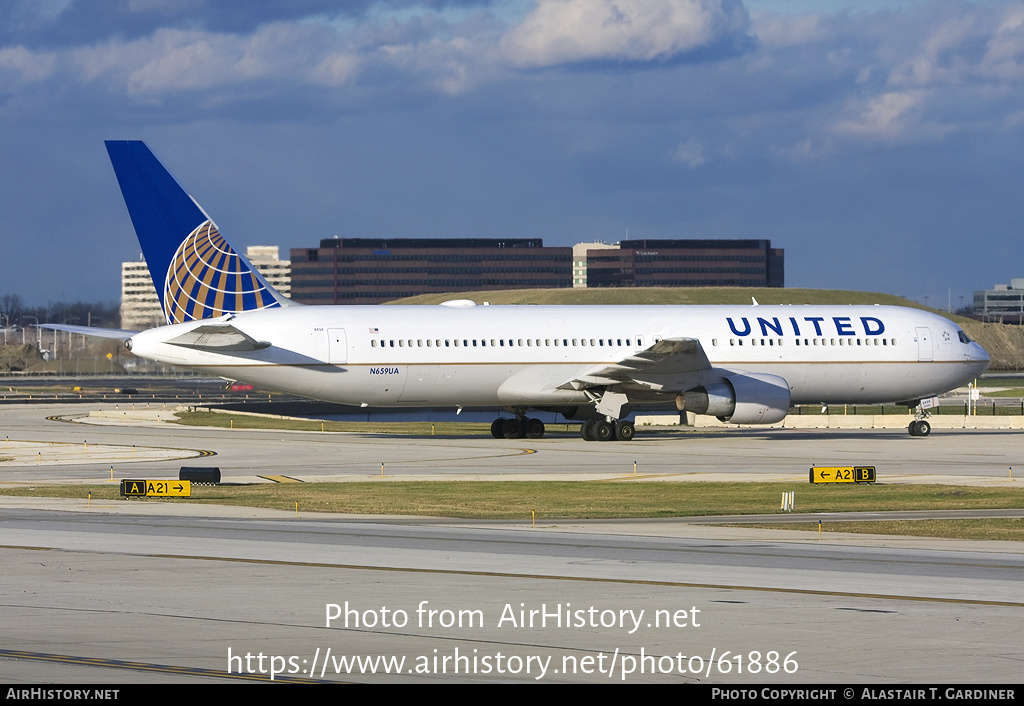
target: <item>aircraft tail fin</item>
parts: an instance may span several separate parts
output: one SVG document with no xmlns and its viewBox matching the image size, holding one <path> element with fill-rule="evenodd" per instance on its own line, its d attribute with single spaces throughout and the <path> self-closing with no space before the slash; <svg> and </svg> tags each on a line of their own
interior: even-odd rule
<svg viewBox="0 0 1024 706">
<path fill-rule="evenodd" d="M 168 324 L 217 317 L 223 314 L 290 305 L 291 301 L 273 289 L 256 269 L 218 229 L 216 225 L 188 193 L 184 191 L 142 141 L 106 141 L 106 146 L 130 216 L 160 300 L 165 318 Z"/>
</svg>

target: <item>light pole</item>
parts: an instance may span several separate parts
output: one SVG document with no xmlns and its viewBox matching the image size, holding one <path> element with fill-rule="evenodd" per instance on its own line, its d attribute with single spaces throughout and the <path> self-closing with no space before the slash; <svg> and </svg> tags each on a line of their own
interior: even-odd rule
<svg viewBox="0 0 1024 706">
<path fill-rule="evenodd" d="M 33 316 L 24 316 L 21 318 L 32 318 L 34 322 L 33 326 L 37 327 L 37 348 L 41 350 L 41 329 L 38 328 L 38 318 Z M 25 338 L 24 331 L 25 329 L 23 324 L 23 345 L 25 342 Z"/>
</svg>

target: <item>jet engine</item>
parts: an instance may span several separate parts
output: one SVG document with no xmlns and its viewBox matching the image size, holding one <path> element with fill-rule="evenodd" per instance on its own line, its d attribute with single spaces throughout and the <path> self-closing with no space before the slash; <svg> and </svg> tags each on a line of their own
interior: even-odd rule
<svg viewBox="0 0 1024 706">
<path fill-rule="evenodd" d="M 786 379 L 775 375 L 751 373 L 731 375 L 718 382 L 690 390 L 676 396 L 676 406 L 678 410 L 716 416 L 722 421 L 738 424 L 769 424 L 781 421 L 786 417 L 790 406 L 790 389 Z"/>
</svg>

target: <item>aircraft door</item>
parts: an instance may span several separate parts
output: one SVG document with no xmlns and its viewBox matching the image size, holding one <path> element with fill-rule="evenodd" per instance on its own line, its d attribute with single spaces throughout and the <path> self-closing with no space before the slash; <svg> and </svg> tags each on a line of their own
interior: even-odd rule
<svg viewBox="0 0 1024 706">
<path fill-rule="evenodd" d="M 918 346 L 918 361 L 933 361 L 933 351 L 932 340 L 930 334 L 930 329 L 927 327 L 916 327 L 916 335 Z"/>
<path fill-rule="evenodd" d="M 345 329 L 337 328 L 330 328 L 328 331 L 329 355 L 328 360 L 329 364 L 342 365 L 347 364 L 347 338 Z"/>
</svg>

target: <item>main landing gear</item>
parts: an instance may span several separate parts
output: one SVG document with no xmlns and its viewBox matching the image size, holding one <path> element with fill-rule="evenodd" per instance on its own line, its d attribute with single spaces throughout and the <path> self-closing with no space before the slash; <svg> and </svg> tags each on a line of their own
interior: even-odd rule
<svg viewBox="0 0 1024 706">
<path fill-rule="evenodd" d="M 516 439 L 520 438 L 541 439 L 545 432 L 545 426 L 541 420 L 534 418 L 528 418 L 524 416 L 511 419 L 503 418 L 496 419 L 491 426 L 491 433 L 494 438 Z"/>
<path fill-rule="evenodd" d="M 585 421 L 581 427 L 581 437 L 587 441 L 631 441 L 635 435 L 635 427 L 633 423 L 625 420 L 620 420 L 615 422 L 603 421 Z"/>
</svg>

